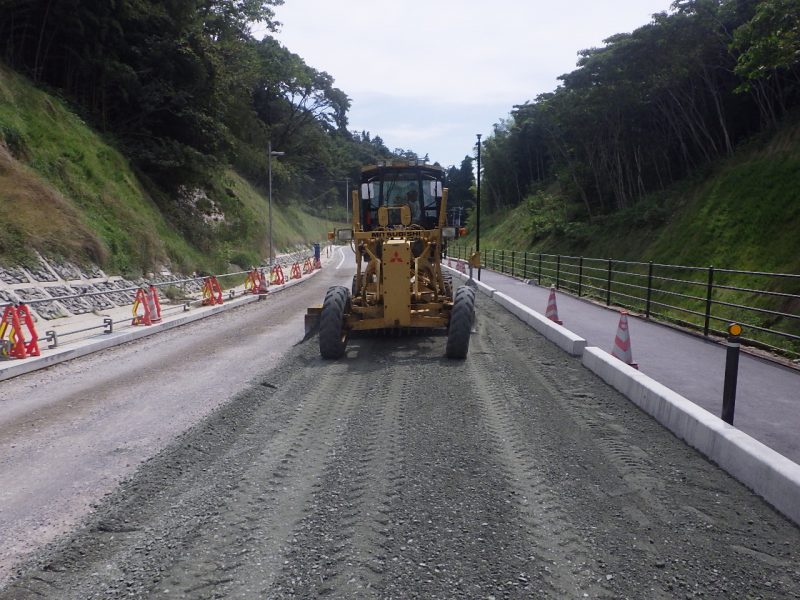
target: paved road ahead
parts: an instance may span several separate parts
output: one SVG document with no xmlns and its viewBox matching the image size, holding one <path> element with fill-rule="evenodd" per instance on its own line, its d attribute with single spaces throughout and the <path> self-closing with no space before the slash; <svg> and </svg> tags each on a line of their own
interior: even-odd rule
<svg viewBox="0 0 800 600">
<path fill-rule="evenodd" d="M 717 416 L 721 411 L 726 349 L 719 344 L 643 319 L 631 317 L 629 323 L 634 358 L 641 371 Z M 800 372 L 742 353 L 740 360 L 735 426 L 792 460 L 800 462 Z M 558 294 L 558 310 L 565 327 L 586 339 L 590 345 L 611 352 L 619 321 L 619 313 L 602 306 L 564 294 Z M 482 270 L 481 281 L 512 297 L 540 313 L 545 314 L 550 288 L 538 287 L 492 271 Z"/>
</svg>

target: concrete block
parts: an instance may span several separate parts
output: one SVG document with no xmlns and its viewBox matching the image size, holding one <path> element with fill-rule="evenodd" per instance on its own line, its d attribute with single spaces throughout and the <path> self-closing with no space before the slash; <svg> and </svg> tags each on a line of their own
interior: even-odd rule
<svg viewBox="0 0 800 600">
<path fill-rule="evenodd" d="M 586 347 L 581 358 L 584 365 L 683 440 L 713 461 L 730 474 L 762 497 L 794 522 L 800 525 L 800 466 L 675 392 L 596 347 Z"/>
<path fill-rule="evenodd" d="M 549 340 L 571 355 L 577 357 L 581 356 L 587 344 L 586 340 L 543 316 L 539 313 L 501 292 L 495 292 L 492 297 L 496 302 L 524 322 L 536 330 Z"/>
<path fill-rule="evenodd" d="M 473 279 L 473 281 L 477 290 L 491 299 L 496 292 L 496 289 L 480 281 Z M 465 282 L 469 280 L 468 274 L 463 273 L 451 267 L 447 267 L 444 263 L 441 268 L 452 275 L 457 279 Z"/>
</svg>

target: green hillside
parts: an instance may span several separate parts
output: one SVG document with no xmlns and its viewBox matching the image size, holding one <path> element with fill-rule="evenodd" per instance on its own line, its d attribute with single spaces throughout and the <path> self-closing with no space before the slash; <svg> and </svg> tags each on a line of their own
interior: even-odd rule
<svg viewBox="0 0 800 600">
<path fill-rule="evenodd" d="M 773 135 L 764 135 L 737 150 L 734 157 L 719 162 L 705 174 L 679 183 L 663 193 L 652 194 L 634 207 L 594 219 L 591 223 L 567 223 L 556 208 L 544 218 L 541 202 L 532 199 L 508 212 L 485 216 L 481 225 L 481 248 L 507 248 L 568 255 L 643 261 L 651 260 L 663 263 L 795 273 L 800 272 L 800 206 L 797 191 L 800 187 L 800 124 L 790 123 Z M 558 200 L 554 192 L 552 201 L 557 204 Z M 468 243 L 474 246 L 474 238 L 470 237 Z"/>
<path fill-rule="evenodd" d="M 136 274 L 164 265 L 176 271 L 223 270 L 231 263 L 245 268 L 267 255 L 267 198 L 231 169 L 220 170 L 206 190 L 191 190 L 181 202 L 157 202 L 152 190 L 114 146 L 87 126 L 64 102 L 37 89 L 25 79 L 0 65 L 0 244 L 0 261 L 9 264 L 27 262 L 35 251 L 80 262 L 95 262 L 112 273 Z M 277 250 L 324 239 L 326 222 L 276 202 L 273 206 L 273 234 Z M 173 225 L 180 218 L 185 232 L 187 219 L 197 221 L 190 242 Z"/>
</svg>

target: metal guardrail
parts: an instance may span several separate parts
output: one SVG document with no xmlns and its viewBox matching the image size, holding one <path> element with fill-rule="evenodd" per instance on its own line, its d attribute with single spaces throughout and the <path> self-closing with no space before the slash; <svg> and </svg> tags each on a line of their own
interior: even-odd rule
<svg viewBox="0 0 800 600">
<path fill-rule="evenodd" d="M 60 338 L 102 328 L 104 333 L 113 333 L 114 325 L 131 322 L 130 318 L 114 320 L 104 316 L 102 324 L 61 332 L 50 330 L 46 331 L 45 336 L 49 349 L 58 347 Z M 135 292 L 141 288 L 140 284 L 129 287 L 43 298 L 27 300 L 23 303 L 29 306 L 38 304 L 56 302 L 60 300 L 80 299 L 95 296 L 122 294 L 129 292 Z M 202 275 L 202 276 L 178 278 L 165 281 L 150 281 L 144 280 L 147 286 L 153 285 L 158 288 L 182 285 L 189 283 L 199 283 L 211 275 Z M 276 258 L 273 264 L 286 268 L 309 255 L 304 251 L 299 251 Z M 219 279 L 248 275 L 249 270 L 213 275 Z M 190 303 L 186 302 L 179 305 L 163 307 L 162 313 L 175 309 L 189 310 Z M 15 304 L 14 302 L 0 302 L 0 309 Z M 228 295 L 229 299 L 235 298 L 234 290 L 230 289 Z M 263 265 L 266 270 L 271 266 Z M 132 297 L 130 304 L 135 303 Z M 65 286 L 70 284 L 66 281 Z"/>
<path fill-rule="evenodd" d="M 481 250 L 481 267 L 516 277 L 534 280 L 541 285 L 553 285 L 560 290 L 640 313 L 646 318 L 701 331 L 704 336 L 717 335 L 724 338 L 728 323 L 735 322 L 743 325 L 748 335 L 741 338 L 744 343 L 795 358 L 800 357 L 800 274 L 792 274 L 678 265 L 559 255 L 500 249 Z M 450 256 L 466 259 L 475 249 L 459 245 L 450 245 Z"/>
</svg>

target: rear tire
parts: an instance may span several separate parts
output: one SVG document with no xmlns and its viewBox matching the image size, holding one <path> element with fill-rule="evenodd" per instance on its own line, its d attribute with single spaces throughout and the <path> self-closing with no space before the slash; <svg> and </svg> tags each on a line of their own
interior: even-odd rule
<svg viewBox="0 0 800 600">
<path fill-rule="evenodd" d="M 344 327 L 345 316 L 350 307 L 350 292 L 345 286 L 335 286 L 328 289 L 324 300 L 320 318 L 319 343 L 321 357 L 328 359 L 338 359 L 344 355 L 348 339 L 348 333 Z"/>
<path fill-rule="evenodd" d="M 447 358 L 462 359 L 467 357 L 470 339 L 470 334 L 474 321 L 475 290 L 467 286 L 461 286 L 456 291 L 454 303 L 451 313 L 446 350 Z"/>
</svg>

